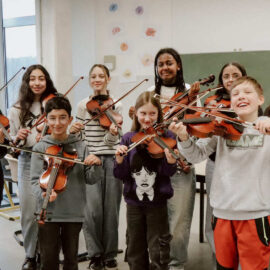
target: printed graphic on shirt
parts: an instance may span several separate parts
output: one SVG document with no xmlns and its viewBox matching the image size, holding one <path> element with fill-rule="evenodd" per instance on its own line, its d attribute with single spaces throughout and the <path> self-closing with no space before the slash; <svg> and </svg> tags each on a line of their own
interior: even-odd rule
<svg viewBox="0 0 270 270">
<path fill-rule="evenodd" d="M 139 200 L 142 201 L 144 196 L 143 197 L 144 193 L 150 201 L 153 201 L 154 197 L 154 191 L 153 187 L 157 173 L 155 172 L 150 171 L 146 168 L 143 166 L 140 171 L 132 173 L 132 176 L 135 180 L 137 186 L 136 190 L 136 194 Z"/>
<path fill-rule="evenodd" d="M 226 140 L 226 146 L 230 147 L 247 148 L 255 148 L 262 147 L 264 143 L 264 135 L 262 134 L 257 135 L 253 134 L 243 134 L 240 139 L 236 141 L 232 140 Z"/>
<path fill-rule="evenodd" d="M 149 200 L 149 201 L 153 201 L 154 199 L 155 187 L 157 172 L 158 161 L 151 158 L 145 149 L 140 149 L 139 147 L 138 151 L 134 155 L 131 161 L 131 175 L 135 182 L 134 184 L 136 189 L 136 195 L 140 201 Z"/>
</svg>

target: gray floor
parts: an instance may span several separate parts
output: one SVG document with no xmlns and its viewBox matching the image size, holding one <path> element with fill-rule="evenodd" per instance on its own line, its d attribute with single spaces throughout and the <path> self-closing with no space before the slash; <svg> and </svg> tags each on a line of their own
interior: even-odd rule
<svg viewBox="0 0 270 270">
<path fill-rule="evenodd" d="M 19 221 L 9 221 L 0 216 L 0 270 L 14 270 L 21 269 L 21 265 L 24 259 L 24 252 L 23 247 L 19 246 L 13 237 L 14 231 L 20 229 L 20 225 Z M 189 247 L 189 260 L 184 270 L 211 270 L 213 269 L 210 249 L 207 243 L 199 243 L 199 195 L 197 194 L 192 226 L 191 231 L 191 237 Z M 119 248 L 125 250 L 125 231 L 126 227 L 125 216 L 125 203 L 123 202 L 121 207 L 120 222 L 120 231 Z M 118 258 L 119 270 L 128 270 L 128 266 L 123 260 L 123 254 L 119 254 Z M 80 243 L 80 252 L 85 251 L 85 246 L 83 237 L 81 234 Z M 80 262 L 79 265 L 79 269 L 87 269 L 89 262 Z"/>
</svg>

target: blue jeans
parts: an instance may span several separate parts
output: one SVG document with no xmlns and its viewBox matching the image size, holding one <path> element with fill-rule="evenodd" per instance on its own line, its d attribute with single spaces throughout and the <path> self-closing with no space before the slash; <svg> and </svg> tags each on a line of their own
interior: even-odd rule
<svg viewBox="0 0 270 270">
<path fill-rule="evenodd" d="M 32 186 L 30 180 L 30 169 L 31 153 L 21 152 L 18 158 L 18 185 L 20 205 L 21 215 L 21 221 L 22 233 L 24 241 L 24 247 L 26 254 L 26 256 L 31 258 L 35 257 L 36 247 L 37 247 L 38 231 L 38 226 L 36 220 L 35 214 L 36 208 L 36 203 L 37 205 L 36 199 L 32 191 Z"/>
<path fill-rule="evenodd" d="M 122 195 L 122 182 L 113 176 L 113 155 L 104 155 L 98 157 L 102 160 L 103 172 L 100 176 L 100 181 L 93 185 L 86 185 L 86 198 L 85 221 L 83 225 L 83 229 L 87 250 L 90 257 L 101 255 L 105 261 L 115 258 L 117 256 L 118 248 L 118 230 L 120 206 Z"/>
<path fill-rule="evenodd" d="M 188 247 L 190 235 L 190 231 L 193 213 L 196 189 L 196 185 L 194 169 L 193 169 L 187 174 L 182 172 L 178 172 L 171 178 L 172 186 L 174 190 L 174 196 L 169 200 L 167 204 L 168 208 L 168 216 L 169 220 L 170 232 L 173 237 L 170 247 L 170 253 L 171 259 L 170 266 L 174 266 L 178 268 L 183 268 L 188 258 Z"/>
</svg>

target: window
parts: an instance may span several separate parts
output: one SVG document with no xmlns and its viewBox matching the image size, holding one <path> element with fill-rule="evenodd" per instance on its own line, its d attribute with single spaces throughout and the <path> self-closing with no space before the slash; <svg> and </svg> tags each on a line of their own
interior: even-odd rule
<svg viewBox="0 0 270 270">
<path fill-rule="evenodd" d="M 2 48 L 4 57 L 5 81 L 7 81 L 19 70 L 23 67 L 27 67 L 37 62 L 36 41 L 35 4 L 35 0 L 2 0 L 2 7 L 3 27 L 2 31 L 3 33 L 3 41 Z M 17 99 L 23 73 L 22 70 L 8 86 L 6 90 L 6 104 L 7 108 L 13 105 Z"/>
</svg>

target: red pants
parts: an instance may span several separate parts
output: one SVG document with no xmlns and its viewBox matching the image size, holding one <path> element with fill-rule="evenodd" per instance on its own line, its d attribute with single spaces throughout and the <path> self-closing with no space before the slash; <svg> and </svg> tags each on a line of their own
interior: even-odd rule
<svg viewBox="0 0 270 270">
<path fill-rule="evenodd" d="M 267 270 L 269 265 L 270 257 L 270 216 L 251 220 L 226 220 L 218 218 L 214 218 L 213 223 L 215 247 L 216 248 L 217 268 L 219 270 L 234 270 L 238 269 L 239 261 L 242 270 Z"/>
</svg>

